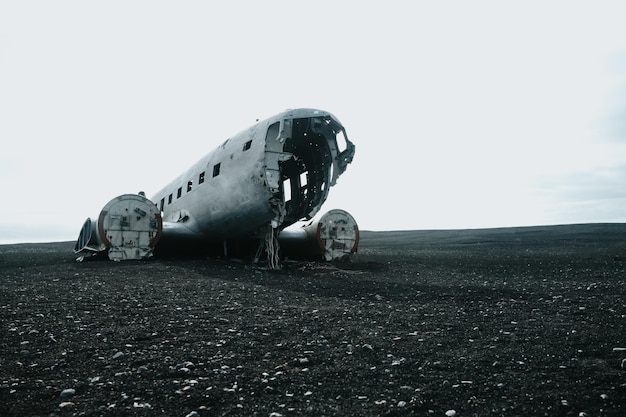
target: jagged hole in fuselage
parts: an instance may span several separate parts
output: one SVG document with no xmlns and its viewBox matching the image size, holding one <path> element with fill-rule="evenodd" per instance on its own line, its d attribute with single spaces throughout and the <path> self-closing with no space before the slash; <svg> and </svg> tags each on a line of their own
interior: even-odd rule
<svg viewBox="0 0 626 417">
<path fill-rule="evenodd" d="M 328 120 L 321 118 L 302 118 L 293 120 L 291 137 L 286 140 L 282 152 L 290 153 L 294 157 L 279 163 L 281 174 L 281 186 L 286 209 L 285 224 L 291 224 L 304 218 L 309 218 L 309 214 L 323 203 L 326 197 L 332 163 L 332 157 L 328 141 L 336 141 L 336 135 Z"/>
</svg>

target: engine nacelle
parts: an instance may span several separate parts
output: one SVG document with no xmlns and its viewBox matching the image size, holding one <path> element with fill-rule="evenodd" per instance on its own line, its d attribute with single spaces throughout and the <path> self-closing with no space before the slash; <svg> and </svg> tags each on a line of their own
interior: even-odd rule
<svg viewBox="0 0 626 417">
<path fill-rule="evenodd" d="M 359 240 L 359 228 L 354 218 L 346 211 L 339 209 L 332 209 L 318 219 L 299 227 L 295 225 L 282 230 L 278 239 L 283 253 L 288 255 L 305 256 L 317 258 L 322 257 L 325 261 L 330 261 L 343 259 L 357 252 Z"/>
<path fill-rule="evenodd" d="M 153 250 L 161 235 L 163 227 L 161 213 L 153 203 L 142 195 L 134 194 L 124 194 L 113 199 L 106 204 L 100 213 L 96 224 L 90 217 L 86 220 L 82 227 L 74 249 L 75 253 L 86 254 L 77 259 L 82 260 L 85 255 L 93 256 L 108 250 L 109 259 L 117 261 L 143 259 L 152 256 Z"/>
</svg>

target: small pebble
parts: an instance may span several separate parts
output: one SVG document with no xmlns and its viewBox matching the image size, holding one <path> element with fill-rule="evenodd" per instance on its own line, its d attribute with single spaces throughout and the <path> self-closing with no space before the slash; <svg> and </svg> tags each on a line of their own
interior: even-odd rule
<svg viewBox="0 0 626 417">
<path fill-rule="evenodd" d="M 120 351 L 119 351 L 111 358 L 116 359 L 120 358 L 124 356 L 124 353 Z"/>
<path fill-rule="evenodd" d="M 457 413 L 455 410 L 451 409 L 451 410 L 446 411 L 445 415 L 448 417 L 454 417 L 458 414 Z"/>
<path fill-rule="evenodd" d="M 61 392 L 60 397 L 63 398 L 67 398 L 72 396 L 76 393 L 75 389 L 69 388 L 70 389 L 65 389 Z"/>
</svg>

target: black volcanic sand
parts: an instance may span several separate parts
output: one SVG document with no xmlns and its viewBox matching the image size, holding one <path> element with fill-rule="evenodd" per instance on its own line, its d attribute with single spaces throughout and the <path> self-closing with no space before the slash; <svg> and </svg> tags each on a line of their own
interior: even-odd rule
<svg viewBox="0 0 626 417">
<path fill-rule="evenodd" d="M 75 262 L 71 243 L 0 245 L 0 356 L 0 416 L 49 415 L 294 416 L 306 415 L 461 416 L 626 416 L 626 305 L 626 225 L 616 224 L 460 231 L 363 232 L 359 253 L 348 263 L 285 261 L 282 270 L 272 271 L 244 260 L 205 258 L 176 258 L 117 263 L 109 261 Z"/>
</svg>

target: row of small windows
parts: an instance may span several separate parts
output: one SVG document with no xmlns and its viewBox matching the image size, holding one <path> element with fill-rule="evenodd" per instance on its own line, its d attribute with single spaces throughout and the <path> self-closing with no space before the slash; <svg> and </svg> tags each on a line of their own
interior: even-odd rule
<svg viewBox="0 0 626 417">
<path fill-rule="evenodd" d="M 213 167 L 212 177 L 216 177 L 220 175 L 221 163 L 216 163 Z M 205 182 L 205 170 L 199 174 L 198 179 L 198 184 L 201 184 Z M 246 141 L 243 146 L 243 151 L 245 152 L 251 148 L 252 140 Z M 193 188 L 193 180 L 189 180 L 187 183 L 187 192 L 190 192 Z M 165 204 L 165 198 L 160 199 L 160 205 L 159 207 L 160 211 L 163 211 Z M 177 199 L 182 197 L 183 187 L 179 187 L 177 191 Z M 171 204 L 173 200 L 173 194 L 169 194 L 167 198 L 167 205 Z"/>
<path fill-rule="evenodd" d="M 221 163 L 216 163 L 213 168 L 213 178 L 219 176 Z M 204 183 L 205 179 L 205 173 L 204 171 L 199 174 L 198 179 L 198 184 Z M 193 189 L 193 180 L 189 180 L 187 183 L 186 191 L 189 192 Z M 183 187 L 178 187 L 176 194 L 176 199 L 181 198 L 183 191 Z M 160 199 L 160 206 L 159 208 L 162 212 L 165 205 L 165 198 Z M 167 205 L 171 204 L 173 200 L 173 192 L 167 198 Z"/>
</svg>

